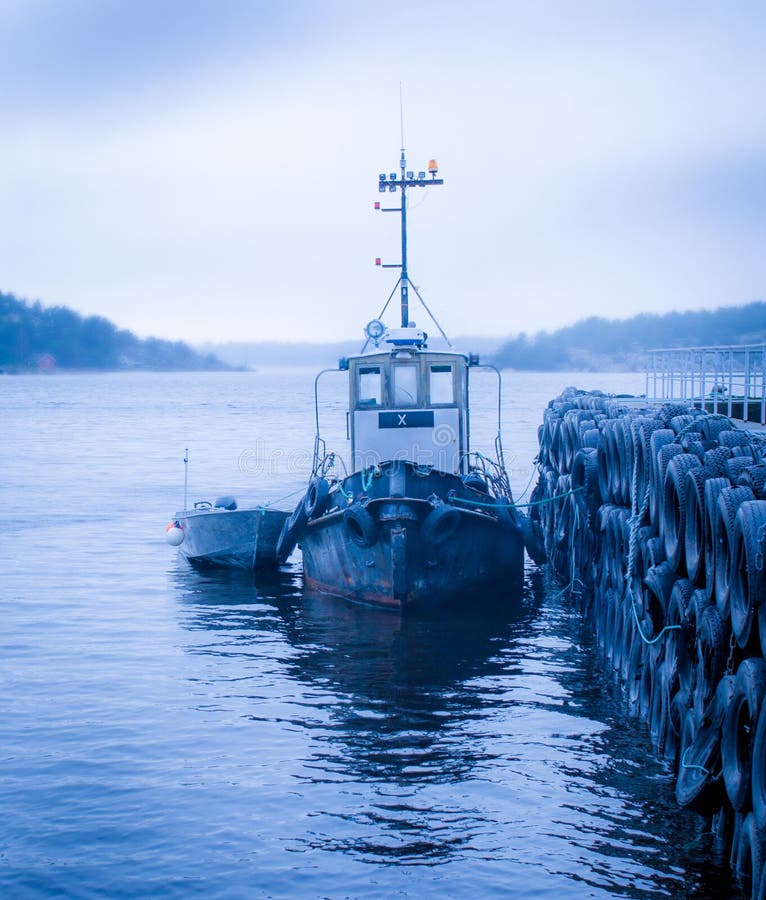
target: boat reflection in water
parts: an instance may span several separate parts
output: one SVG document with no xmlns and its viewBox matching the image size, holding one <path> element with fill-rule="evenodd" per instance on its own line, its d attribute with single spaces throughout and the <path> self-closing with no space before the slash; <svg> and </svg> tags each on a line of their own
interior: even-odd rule
<svg viewBox="0 0 766 900">
<path fill-rule="evenodd" d="M 358 862 L 365 863 L 365 876 L 394 893 L 404 885 L 393 870 L 398 865 L 458 864 L 432 870 L 446 896 L 469 896 L 468 884 L 515 896 L 580 895 L 585 884 L 600 894 L 640 898 L 647 878 L 664 896 L 680 896 L 686 885 L 682 869 L 699 867 L 710 843 L 689 844 L 694 828 L 676 806 L 661 763 L 649 757 L 631 719 L 617 708 L 608 680 L 593 664 L 593 646 L 576 610 L 536 569 L 527 568 L 521 601 L 499 613 L 454 611 L 402 616 L 302 590 L 299 568 L 254 580 L 243 573 L 204 573 L 180 564 L 174 574 L 196 714 L 204 720 L 216 774 L 234 783 L 259 833 L 266 834 L 278 865 L 280 851 L 290 850 L 290 865 L 329 880 L 335 890 L 308 890 L 305 895 L 363 895 Z M 720 872 L 708 871 L 710 883 L 720 887 Z"/>
</svg>

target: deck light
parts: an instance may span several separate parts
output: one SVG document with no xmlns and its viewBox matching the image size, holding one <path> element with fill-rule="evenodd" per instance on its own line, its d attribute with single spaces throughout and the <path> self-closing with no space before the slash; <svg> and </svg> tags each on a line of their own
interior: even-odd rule
<svg viewBox="0 0 766 900">
<path fill-rule="evenodd" d="M 419 171 L 418 174 L 418 180 L 424 180 L 426 176 L 426 172 L 424 171 Z"/>
<path fill-rule="evenodd" d="M 396 173 L 391 173 L 390 176 L 390 180 L 392 181 L 396 181 L 396 177 L 397 177 Z"/>
<path fill-rule="evenodd" d="M 380 175 L 379 173 L 379 181 L 384 182 L 385 182 L 387 177 L 385 173 L 381 173 Z"/>
<path fill-rule="evenodd" d="M 386 185 L 384 182 L 380 182 L 382 183 L 379 183 L 379 192 L 385 192 L 386 190 Z"/>
<path fill-rule="evenodd" d="M 380 210 L 380 202 L 376 201 L 374 204 L 374 209 L 376 210 Z"/>
<path fill-rule="evenodd" d="M 430 159 L 428 165 L 428 171 L 430 175 L 434 178 L 438 172 L 438 165 L 436 159 Z"/>
<path fill-rule="evenodd" d="M 381 258 L 375 258 L 375 264 L 376 266 L 380 266 L 381 264 Z"/>
<path fill-rule="evenodd" d="M 407 179 L 409 180 L 413 179 L 414 175 L 415 174 L 411 171 L 407 171 L 406 174 Z"/>
</svg>

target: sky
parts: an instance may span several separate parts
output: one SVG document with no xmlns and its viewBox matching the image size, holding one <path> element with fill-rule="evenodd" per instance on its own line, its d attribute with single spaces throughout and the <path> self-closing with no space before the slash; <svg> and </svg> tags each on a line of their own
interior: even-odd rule
<svg viewBox="0 0 766 900">
<path fill-rule="evenodd" d="M 736 305 L 766 298 L 766 6 L 745 2 L 556 2 L 304 0 L 0 0 L 0 291 L 110 319 L 137 334 L 193 342 L 354 339 L 379 312 L 395 283 L 397 270 L 376 268 L 373 261 L 399 262 L 399 224 L 396 215 L 374 211 L 379 173 L 397 170 L 403 132 L 409 170 L 437 159 L 444 186 L 410 192 L 409 276 L 448 334 L 502 336 L 551 330 L 591 315 L 620 318 L 642 313 Z M 427 314 L 413 302 L 410 318 L 427 326 Z"/>
</svg>

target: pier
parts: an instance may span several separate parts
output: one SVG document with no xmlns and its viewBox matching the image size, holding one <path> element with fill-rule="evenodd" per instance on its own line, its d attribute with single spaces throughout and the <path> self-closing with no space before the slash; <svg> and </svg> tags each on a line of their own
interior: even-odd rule
<svg viewBox="0 0 766 900">
<path fill-rule="evenodd" d="M 603 664 L 620 684 L 629 712 L 647 724 L 652 747 L 673 769 L 678 803 L 706 817 L 718 850 L 729 858 L 734 873 L 753 897 L 765 897 L 764 852 L 766 845 L 766 609 L 766 432 L 752 423 L 764 421 L 763 348 L 710 348 L 706 350 L 654 351 L 646 381 L 650 400 L 569 389 L 550 402 L 539 430 L 539 477 L 532 500 L 533 513 L 542 528 L 549 560 L 592 625 Z"/>
</svg>

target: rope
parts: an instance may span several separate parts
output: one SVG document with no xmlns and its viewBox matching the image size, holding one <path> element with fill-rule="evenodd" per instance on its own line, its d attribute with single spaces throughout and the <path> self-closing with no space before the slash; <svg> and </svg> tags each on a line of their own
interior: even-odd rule
<svg viewBox="0 0 766 900">
<path fill-rule="evenodd" d="M 269 508 L 274 504 L 283 502 L 283 501 L 295 496 L 300 493 L 303 493 L 304 489 L 300 488 L 288 494 L 274 500 L 270 500 L 265 503 L 261 505 L 264 511 Z"/>
<path fill-rule="evenodd" d="M 686 749 L 681 759 L 680 764 L 682 768 L 698 770 L 704 772 L 706 776 L 710 776 L 713 774 L 705 767 L 700 765 L 687 763 L 686 758 L 693 745 L 689 745 Z"/>
<path fill-rule="evenodd" d="M 509 503 L 500 502 L 488 503 L 475 500 L 462 498 L 455 496 L 449 498 L 451 503 L 456 503 L 468 506 L 472 506 L 495 509 L 499 508 L 527 508 L 554 502 L 561 499 L 584 490 L 584 487 L 578 487 L 567 492 L 537 501 L 525 503 L 507 502 Z"/>
</svg>

